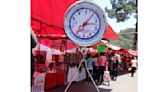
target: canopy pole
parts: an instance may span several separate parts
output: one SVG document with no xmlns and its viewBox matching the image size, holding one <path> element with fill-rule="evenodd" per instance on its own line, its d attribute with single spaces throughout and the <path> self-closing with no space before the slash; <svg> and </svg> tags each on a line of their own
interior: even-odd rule
<svg viewBox="0 0 164 92">
<path fill-rule="evenodd" d="M 40 27 L 39 34 L 40 35 L 42 30 L 42 23 L 40 21 Z M 39 45 L 38 47 L 39 51 L 38 49 L 39 53 L 38 52 L 39 55 L 39 63 L 41 58 L 40 57 L 40 44 L 37 45 Z M 40 37 L 41 36 L 39 36 L 38 41 L 40 41 Z M 38 66 L 39 69 L 39 64 L 37 64 Z"/>
</svg>

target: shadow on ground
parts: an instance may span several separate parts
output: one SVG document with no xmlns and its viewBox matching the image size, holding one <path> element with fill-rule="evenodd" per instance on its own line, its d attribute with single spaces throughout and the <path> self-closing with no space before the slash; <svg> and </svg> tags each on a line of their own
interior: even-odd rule
<svg viewBox="0 0 164 92">
<path fill-rule="evenodd" d="M 90 83 L 83 81 L 82 82 L 74 83 L 73 82 L 67 92 L 97 92 L 96 88 L 94 86 L 90 81 Z M 66 87 L 67 86 L 62 87 L 64 86 L 60 87 L 56 87 L 52 89 L 45 91 L 48 92 L 64 92 L 64 90 Z M 113 90 L 108 88 L 110 87 L 107 88 L 109 89 L 99 88 L 100 92 L 110 92 Z"/>
</svg>

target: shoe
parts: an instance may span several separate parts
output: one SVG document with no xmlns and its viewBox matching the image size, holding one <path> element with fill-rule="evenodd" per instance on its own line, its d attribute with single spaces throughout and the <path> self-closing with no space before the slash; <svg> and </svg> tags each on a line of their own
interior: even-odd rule
<svg viewBox="0 0 164 92">
<path fill-rule="evenodd" d="M 98 82 L 98 85 L 101 85 L 101 82 Z"/>
</svg>

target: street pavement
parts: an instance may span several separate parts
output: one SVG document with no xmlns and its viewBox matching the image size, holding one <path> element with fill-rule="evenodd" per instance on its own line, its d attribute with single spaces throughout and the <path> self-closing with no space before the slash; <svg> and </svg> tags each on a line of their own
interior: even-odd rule
<svg viewBox="0 0 164 92">
<path fill-rule="evenodd" d="M 122 75 L 118 77 L 116 81 L 112 81 L 110 82 L 110 86 L 108 87 L 109 86 L 100 85 L 99 88 L 108 89 L 113 90 L 110 92 L 137 92 L 138 86 L 137 82 L 138 83 L 137 79 L 138 81 L 138 73 L 135 73 L 133 78 L 132 76 L 131 78 L 131 74 L 129 72 L 128 74 Z"/>
<path fill-rule="evenodd" d="M 100 91 L 101 92 L 137 92 L 137 90 L 138 86 L 137 88 L 138 73 L 136 73 L 135 72 L 134 77 L 131 77 L 130 73 L 126 74 L 123 75 L 119 76 L 118 76 L 116 81 L 110 81 L 110 86 L 104 85 L 99 85 L 98 87 Z M 92 82 L 88 82 L 83 81 L 76 83 L 72 83 L 70 87 L 67 92 L 97 92 L 95 87 L 94 86 Z M 57 87 L 51 90 L 45 92 L 64 92 L 64 90 L 66 86 L 62 87 Z"/>
</svg>

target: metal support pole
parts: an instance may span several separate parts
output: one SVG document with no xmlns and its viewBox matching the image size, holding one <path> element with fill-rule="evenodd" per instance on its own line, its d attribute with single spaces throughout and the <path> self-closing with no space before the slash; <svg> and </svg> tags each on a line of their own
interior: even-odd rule
<svg viewBox="0 0 164 92">
<path fill-rule="evenodd" d="M 89 76 L 91 79 L 97 91 L 97 92 L 101 92 L 100 91 L 97 86 L 90 73 L 87 67 L 86 68 L 87 64 L 86 60 L 84 61 L 85 63 L 85 67 L 87 71 L 87 72 L 89 75 Z"/>
<path fill-rule="evenodd" d="M 70 83 L 69 83 L 64 91 L 64 92 L 68 92 L 67 91 L 74 79 L 82 64 L 83 60 L 82 59 L 78 67 L 78 68 L 75 72 L 72 79 L 71 79 Z"/>
</svg>

